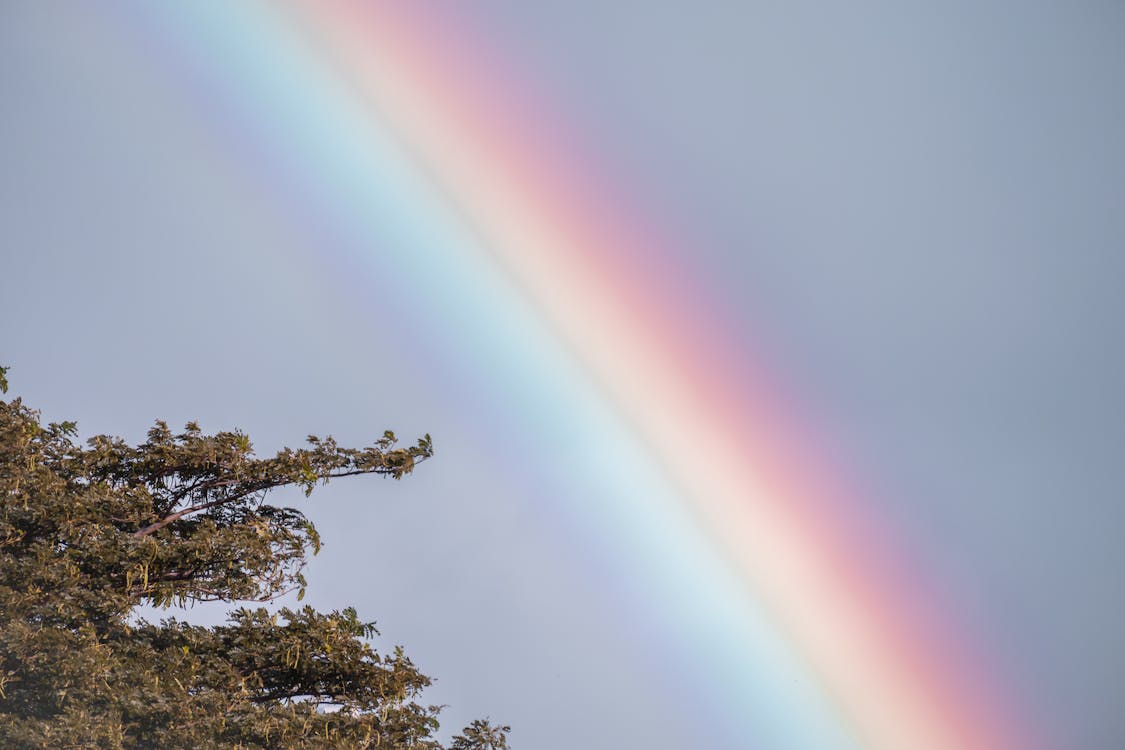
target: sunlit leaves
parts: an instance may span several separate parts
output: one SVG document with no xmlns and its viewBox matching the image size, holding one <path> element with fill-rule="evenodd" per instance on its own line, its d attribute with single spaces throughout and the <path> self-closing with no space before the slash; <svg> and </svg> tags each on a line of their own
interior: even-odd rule
<svg viewBox="0 0 1125 750">
<path fill-rule="evenodd" d="M 334 478 L 367 473 L 400 478 L 434 453 L 429 434 L 405 449 L 389 431 L 365 449 L 343 448 L 330 437 L 309 436 L 306 448 L 257 457 L 247 436 L 237 431 L 206 434 L 193 422 L 178 433 L 157 421 L 139 446 L 104 435 L 76 445 L 74 422 L 40 425 L 38 415 L 18 401 L 0 402 L 0 747 L 13 748 L 441 748 L 435 738 L 438 708 L 421 702 L 421 691 L 430 683 L 399 649 L 381 655 L 371 646 L 375 625 L 361 621 L 352 608 L 322 614 L 310 609 L 236 608 L 225 626 L 199 627 L 171 619 L 155 625 L 136 618 L 137 606 L 182 607 L 206 600 L 237 602 L 270 600 L 294 590 L 302 599 L 306 583 L 301 569 L 322 543 L 314 526 L 300 510 L 266 502 L 272 490 L 296 486 L 308 492 Z M 475 721 L 450 746 L 459 750 L 506 749 L 506 729 Z M 0 390 L 7 385 L 0 367 Z"/>
</svg>

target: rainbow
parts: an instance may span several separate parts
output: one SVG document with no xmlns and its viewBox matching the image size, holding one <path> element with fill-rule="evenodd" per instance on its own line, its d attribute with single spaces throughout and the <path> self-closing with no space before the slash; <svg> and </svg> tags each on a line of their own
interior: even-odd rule
<svg viewBox="0 0 1125 750">
<path fill-rule="evenodd" d="M 533 436 L 544 451 L 531 470 L 553 485 L 551 512 L 589 529 L 601 547 L 600 559 L 654 623 L 646 638 L 684 674 L 693 698 L 736 747 L 901 750 L 1013 750 L 1032 746 L 988 686 L 993 682 L 937 605 L 919 599 L 886 541 L 891 535 L 824 460 L 781 389 L 723 326 L 722 316 L 676 262 L 675 243 L 633 209 L 504 61 L 492 60 L 466 24 L 418 3 L 339 0 L 137 4 L 130 18 L 183 88 L 192 91 L 296 228 L 352 250 L 344 262 L 380 296 L 383 309 L 400 309 L 422 356 L 455 371 L 500 435 Z M 563 465 L 579 455 L 589 476 L 573 477 Z"/>
</svg>

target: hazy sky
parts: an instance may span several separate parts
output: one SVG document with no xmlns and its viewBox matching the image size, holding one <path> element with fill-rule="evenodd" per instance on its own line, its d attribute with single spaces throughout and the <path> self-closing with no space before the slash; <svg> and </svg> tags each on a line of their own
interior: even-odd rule
<svg viewBox="0 0 1125 750">
<path fill-rule="evenodd" d="M 890 490 L 877 494 L 944 581 L 961 611 L 970 611 L 1065 748 L 1115 748 L 1125 743 L 1120 697 L 1125 689 L 1125 399 L 1125 301 L 1125 7 L 1111 2 L 1005 3 L 496 2 L 503 37 L 543 68 L 613 155 L 649 189 L 646 197 L 707 242 L 691 249 L 717 291 L 756 331 L 764 328 L 775 351 L 844 452 Z"/>
<path fill-rule="evenodd" d="M 682 258 L 793 390 L 828 446 L 872 488 L 871 502 L 897 528 L 933 584 L 1004 671 L 1054 747 L 1111 750 L 1125 746 L 1125 394 L 1125 201 L 1125 6 L 1111 2 L 782 3 L 595 0 L 478 0 L 472 5 L 499 58 L 514 60 L 645 210 L 690 242 Z M 482 445 L 465 387 L 430 371 L 430 354 L 390 329 L 396 314 L 330 263 L 310 238 L 286 230 L 268 196 L 219 149 L 188 93 L 176 90 L 121 21 L 123 4 L 2 1 L 0 11 L 0 363 L 10 364 L 12 389 L 51 419 L 77 419 L 84 434 L 111 432 L 137 440 L 154 418 L 246 430 L 264 452 L 320 431 L 357 444 L 393 427 L 402 436 L 434 433 L 439 456 L 404 482 L 332 484 L 309 509 L 327 544 L 311 569 L 310 600 L 318 607 L 356 606 L 439 680 L 431 697 L 449 705 L 449 726 L 484 713 L 514 724 L 519 748 L 690 747 L 707 733 L 664 711 L 647 659 L 590 569 L 601 553 L 531 502 L 519 476 L 502 471 L 504 446 Z"/>
</svg>

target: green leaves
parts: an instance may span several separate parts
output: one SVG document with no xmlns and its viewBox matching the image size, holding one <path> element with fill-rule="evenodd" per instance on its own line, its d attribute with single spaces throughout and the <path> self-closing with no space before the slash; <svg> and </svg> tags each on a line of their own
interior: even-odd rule
<svg viewBox="0 0 1125 750">
<path fill-rule="evenodd" d="M 474 720 L 471 725 L 455 738 L 450 746 L 450 750 L 508 750 L 507 737 L 510 727 L 506 726 L 493 726 L 486 721 Z"/>
<path fill-rule="evenodd" d="M 307 584 L 301 570 L 322 543 L 313 523 L 299 510 L 266 502 L 272 491 L 293 485 L 309 492 L 335 478 L 364 474 L 402 478 L 433 453 L 429 434 L 405 449 L 389 431 L 367 448 L 342 448 L 330 437 L 309 436 L 306 448 L 257 458 L 248 437 L 237 431 L 206 434 L 193 422 L 178 433 L 157 421 L 142 444 L 133 447 L 117 437 L 96 436 L 84 446 L 74 443 L 77 427 L 72 421 L 41 426 L 37 414 L 17 401 L 0 402 L 0 746 L 10 748 L 100 747 L 223 748 L 442 748 L 435 738 L 438 709 L 420 701 L 428 681 L 399 649 L 380 655 L 369 642 L 378 632 L 351 608 L 321 614 L 309 607 L 294 610 L 236 609 L 226 625 L 206 629 L 170 619 L 155 625 L 136 618 L 137 606 L 182 607 L 209 600 L 236 602 L 272 600 L 292 591 L 301 601 Z M 461 750 L 505 749 L 507 728 L 476 722 L 450 745 Z"/>
</svg>

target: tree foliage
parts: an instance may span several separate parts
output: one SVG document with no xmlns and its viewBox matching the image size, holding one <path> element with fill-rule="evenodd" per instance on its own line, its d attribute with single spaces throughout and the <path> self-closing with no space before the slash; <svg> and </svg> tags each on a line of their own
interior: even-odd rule
<svg viewBox="0 0 1125 750">
<path fill-rule="evenodd" d="M 364 449 L 343 448 L 330 438 L 309 437 L 307 447 L 259 459 L 244 433 L 205 434 L 192 422 L 177 434 L 158 421 L 140 446 L 102 435 L 76 444 L 74 423 L 41 424 L 37 413 L 17 400 L 0 401 L 0 745 L 7 748 L 409 748 L 437 750 L 438 707 L 422 703 L 420 693 L 430 682 L 399 649 L 381 654 L 370 645 L 376 630 L 352 609 L 322 613 L 307 607 L 271 612 L 262 607 L 234 609 L 226 625 L 206 628 L 170 618 L 154 624 L 136 616 L 138 606 L 183 607 L 198 601 L 263 602 L 306 587 L 301 569 L 321 544 L 315 527 L 299 510 L 266 503 L 271 490 L 296 485 L 307 493 L 334 478 L 367 473 L 401 478 L 433 453 L 428 434 L 411 447 L 399 447 L 392 432 Z M 508 729 L 477 720 L 449 744 L 455 750 L 504 750 Z M 6 368 L 0 368 L 0 390 L 7 391 Z"/>
</svg>

